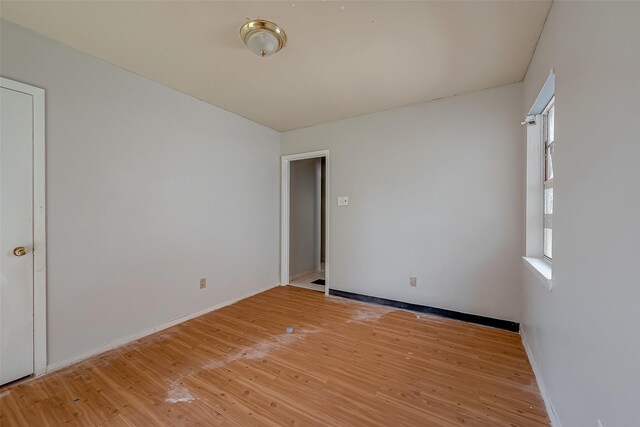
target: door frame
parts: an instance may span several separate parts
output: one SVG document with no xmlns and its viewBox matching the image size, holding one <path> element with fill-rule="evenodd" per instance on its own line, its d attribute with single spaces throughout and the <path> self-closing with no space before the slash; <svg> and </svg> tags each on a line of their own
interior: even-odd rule
<svg viewBox="0 0 640 427">
<path fill-rule="evenodd" d="M 290 162 L 298 160 L 320 158 L 324 157 L 326 159 L 325 170 L 325 184 L 326 188 L 325 201 L 326 216 L 325 223 L 325 295 L 329 295 L 331 257 L 330 254 L 330 202 L 330 155 L 329 150 L 316 151 L 287 155 L 282 156 L 281 173 L 281 245 L 281 277 L 280 282 L 282 286 L 289 285 L 290 237 Z"/>
<path fill-rule="evenodd" d="M 316 188 L 316 213 L 317 217 L 316 240 L 316 270 L 317 272 L 321 271 L 322 261 L 322 216 L 322 163 L 320 157 L 320 161 L 316 162 L 315 168 Z"/>
<path fill-rule="evenodd" d="M 33 161 L 32 165 L 33 181 L 33 280 L 33 347 L 34 351 L 33 358 L 34 363 L 33 370 L 33 376 L 39 376 L 47 372 L 47 333 L 46 300 L 46 215 L 45 204 L 46 200 L 45 149 L 45 93 L 44 89 L 39 88 L 2 77 L 0 77 L 0 86 L 4 88 L 27 94 L 33 97 Z"/>
</svg>

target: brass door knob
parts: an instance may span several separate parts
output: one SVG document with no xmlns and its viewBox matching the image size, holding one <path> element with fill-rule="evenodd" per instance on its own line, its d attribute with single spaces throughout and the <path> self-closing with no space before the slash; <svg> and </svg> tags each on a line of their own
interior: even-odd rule
<svg viewBox="0 0 640 427">
<path fill-rule="evenodd" d="M 18 257 L 23 256 L 27 254 L 27 249 L 23 247 L 17 247 L 13 250 L 13 254 Z"/>
</svg>

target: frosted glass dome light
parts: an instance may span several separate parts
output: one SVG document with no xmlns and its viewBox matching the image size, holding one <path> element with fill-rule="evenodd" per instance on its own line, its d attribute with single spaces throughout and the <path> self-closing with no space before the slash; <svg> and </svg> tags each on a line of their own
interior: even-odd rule
<svg viewBox="0 0 640 427">
<path fill-rule="evenodd" d="M 263 20 L 254 20 L 248 22 L 241 27 L 240 32 L 241 39 L 250 50 L 257 55 L 263 57 L 269 56 L 279 51 L 286 44 L 286 36 L 283 30 L 275 24 L 271 22 Z"/>
</svg>

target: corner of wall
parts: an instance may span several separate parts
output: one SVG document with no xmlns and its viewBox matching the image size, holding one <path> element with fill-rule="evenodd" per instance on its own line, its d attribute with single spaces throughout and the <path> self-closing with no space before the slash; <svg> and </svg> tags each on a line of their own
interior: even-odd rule
<svg viewBox="0 0 640 427">
<path fill-rule="evenodd" d="M 526 330 L 524 324 L 520 324 L 520 330 L 521 340 L 531 366 L 542 398 L 552 427 L 563 427 L 555 412 L 542 377 L 542 374 L 533 356 L 532 350 L 526 338 Z"/>
</svg>

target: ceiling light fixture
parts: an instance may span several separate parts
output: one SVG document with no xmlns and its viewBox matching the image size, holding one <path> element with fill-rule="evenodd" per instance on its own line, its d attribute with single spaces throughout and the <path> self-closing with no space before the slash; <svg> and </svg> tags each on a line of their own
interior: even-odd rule
<svg viewBox="0 0 640 427">
<path fill-rule="evenodd" d="M 270 56 L 283 48 L 286 42 L 286 36 L 283 30 L 277 25 L 269 21 L 259 19 L 255 19 L 244 24 L 240 29 L 240 36 L 245 45 L 254 53 L 262 57 Z"/>
</svg>

